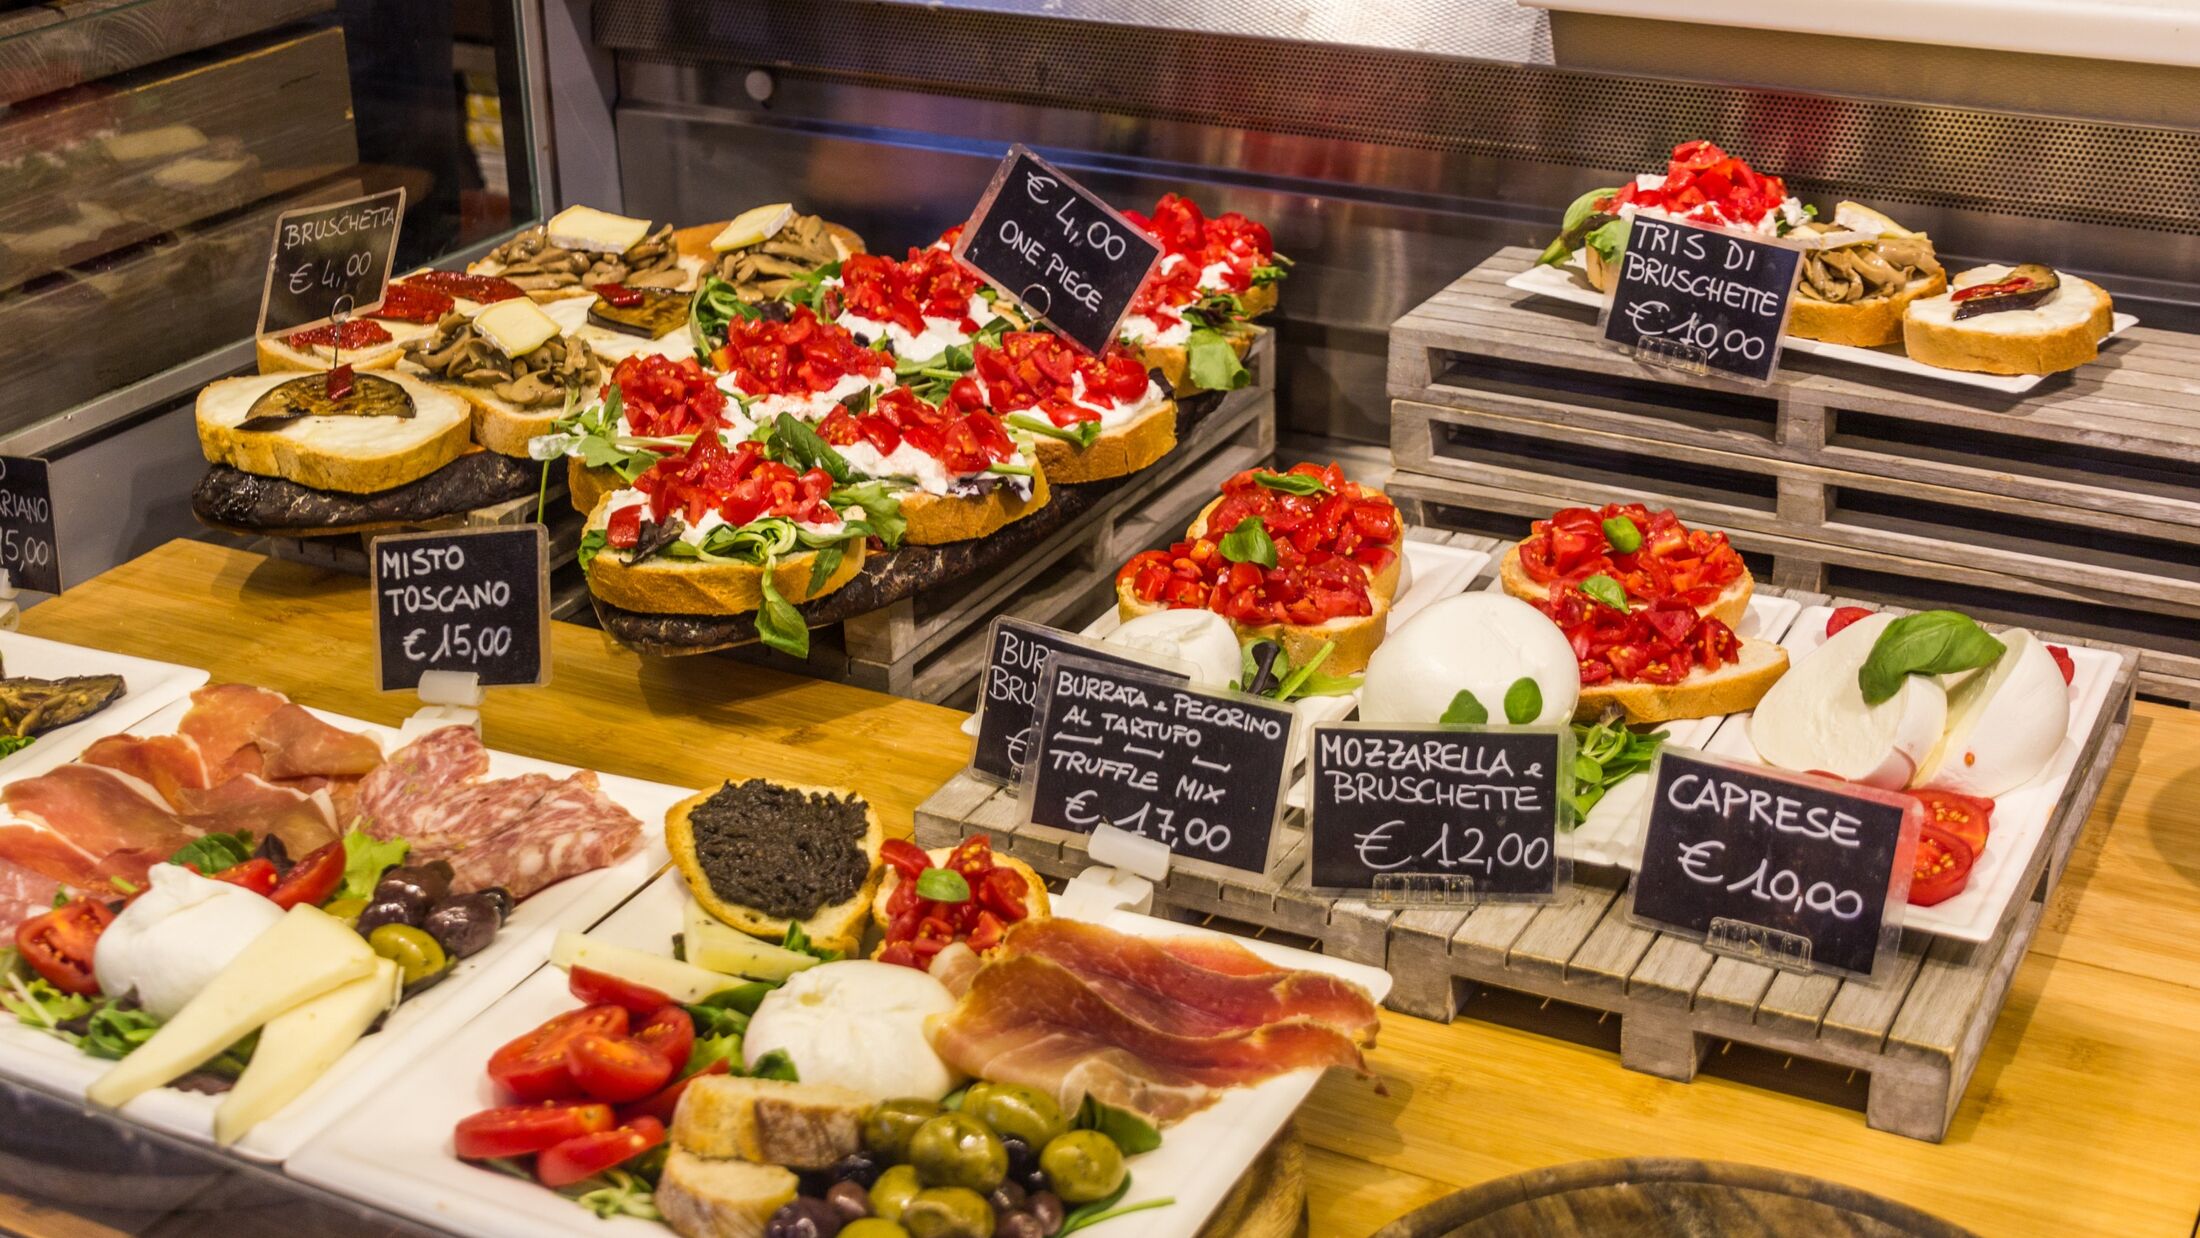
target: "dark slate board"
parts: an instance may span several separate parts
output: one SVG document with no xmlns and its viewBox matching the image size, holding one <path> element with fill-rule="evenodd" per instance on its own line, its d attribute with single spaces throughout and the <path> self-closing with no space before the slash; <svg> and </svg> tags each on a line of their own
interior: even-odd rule
<svg viewBox="0 0 2200 1238">
<path fill-rule="evenodd" d="M 288 480 L 248 473 L 223 465 L 212 466 L 194 491 L 191 507 L 201 521 L 217 528 L 264 535 L 311 536 L 354 533 L 392 528 L 457 514 L 536 493 L 542 484 L 541 464 L 486 451 L 473 452 L 416 481 L 390 490 L 366 495 L 315 489 Z"/>
</svg>

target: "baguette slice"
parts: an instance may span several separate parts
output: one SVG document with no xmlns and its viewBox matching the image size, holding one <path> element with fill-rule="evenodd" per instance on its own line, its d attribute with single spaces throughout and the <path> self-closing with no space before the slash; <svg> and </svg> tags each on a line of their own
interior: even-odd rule
<svg viewBox="0 0 2200 1238">
<path fill-rule="evenodd" d="M 1280 285 L 1277 281 L 1264 284 L 1255 284 L 1238 294 L 1238 299 L 1247 319 L 1257 318 L 1273 310 L 1280 301 Z"/>
<path fill-rule="evenodd" d="M 465 400 L 395 371 L 381 375 L 401 385 L 413 397 L 414 417 L 307 417 L 272 430 L 240 430 L 254 402 L 273 388 L 302 377 L 294 372 L 220 379 L 200 391 L 194 416 L 203 455 L 212 463 L 228 465 L 243 472 L 284 479 L 310 488 L 370 495 L 413 482 L 449 464 L 469 449 L 472 420 Z"/>
<path fill-rule="evenodd" d="M 1370 615 L 1341 617 L 1317 625 L 1277 624 L 1250 626 L 1232 623 L 1241 644 L 1265 640 L 1281 644 L 1292 666 L 1304 665 L 1326 643 L 1334 642 L 1335 649 L 1320 667 L 1323 674 L 1333 675 L 1355 674 L 1364 671 L 1386 633 L 1391 599 L 1370 589 L 1373 611 Z M 1168 608 L 1139 600 L 1131 591 L 1128 580 L 1117 579 L 1118 616 L 1125 621 Z"/>
<path fill-rule="evenodd" d="M 1165 399 L 1127 422 L 1108 428 L 1087 448 L 1045 435 L 1035 436 L 1034 452 L 1042 472 L 1055 484 L 1078 484 L 1113 479 L 1140 471 L 1166 456 L 1176 445 L 1177 406 L 1174 399 Z"/>
<path fill-rule="evenodd" d="M 762 1238 L 773 1213 L 796 1198 L 800 1186 L 796 1174 L 784 1168 L 733 1160 L 710 1160 L 675 1146 L 668 1155 L 653 1199 L 669 1227 L 683 1238 Z"/>
<path fill-rule="evenodd" d="M 718 791 L 712 788 L 679 803 L 668 812 L 666 835 L 668 848 L 691 894 L 711 915 L 735 929 L 776 942 L 784 938 L 791 921 L 726 901 L 717 895 L 701 868 L 690 814 Z M 805 934 L 819 947 L 852 956 L 859 950 L 871 902 L 880 880 L 880 854 L 885 838 L 881 821 L 867 802 L 867 830 L 859 845 L 871 863 L 865 882 L 846 900 L 823 907 L 800 924 Z M 802 792 L 845 797 L 857 796 L 848 788 L 813 786 L 780 782 L 784 786 Z"/>
<path fill-rule="evenodd" d="M 1394 599 L 1398 593 L 1404 561 L 1404 521 L 1401 513 L 1398 536 L 1388 546 L 1394 553 L 1391 562 L 1381 569 L 1369 574 L 1371 593 L 1387 600 Z M 1208 523 L 1210 515 L 1223 500 L 1220 495 L 1204 507 L 1188 528 L 1188 537 L 1197 538 L 1208 535 Z M 1366 492 L 1371 496 L 1387 497 L 1370 487 L 1365 487 Z"/>
<path fill-rule="evenodd" d="M 1753 577 L 1745 568 L 1742 575 L 1733 582 L 1707 607 L 1698 607 L 1699 613 L 1723 621 L 1729 628 L 1738 628 L 1745 614 L 1754 588 Z M 1519 548 L 1515 546 L 1507 552 L 1500 564 L 1500 574 L 1503 587 L 1508 594 L 1539 606 L 1548 600 L 1549 588 L 1531 578 L 1520 565 Z"/>
<path fill-rule="evenodd" d="M 1952 292 L 1912 302 L 1903 318 L 1903 341 L 1909 358 L 1938 368 L 2006 375 L 2048 374 L 2076 368 L 2098 357 L 2098 342 L 2113 330 L 2113 303 L 2107 292 L 2090 282 L 2058 270 L 2061 286 L 2037 307 L 1956 320 Z M 1952 282 L 1955 290 L 2008 277 L 2011 267 L 1988 265 L 1960 273 Z"/>
<path fill-rule="evenodd" d="M 1051 905 L 1043 878 L 1025 862 L 1014 857 L 995 852 L 993 858 L 996 865 L 1016 871 L 1024 878 L 1027 886 L 1025 901 L 1028 920 L 1046 919 L 1051 913 Z M 892 916 L 888 909 L 890 900 L 903 881 L 900 871 L 890 866 L 884 866 L 878 889 L 871 905 L 871 918 L 882 930 L 891 923 Z M 935 864 L 943 864 L 953 851 L 953 846 L 929 849 L 928 854 Z M 883 953 L 886 944 L 882 939 L 870 954 L 875 960 Z"/>
<path fill-rule="evenodd" d="M 1892 296 L 1867 298 L 1852 302 L 1828 302 L 1804 296 L 1799 293 L 1794 297 L 1786 333 L 1802 338 L 1858 347 L 1878 347 L 1902 342 L 1904 314 L 1914 302 L 1943 293 L 1948 285 L 1944 274 L 1936 272 L 1912 279 L 1900 292 Z"/>
<path fill-rule="evenodd" d="M 256 340 L 257 369 L 260 374 L 315 372 L 328 370 L 336 363 L 331 349 L 319 345 L 303 349 L 292 346 L 282 336 L 267 336 Z M 432 332 L 432 326 L 400 321 L 375 319 L 391 333 L 392 339 L 385 343 L 343 354 L 343 361 L 359 371 L 383 371 L 395 368 L 401 358 L 404 344 Z"/>
<path fill-rule="evenodd" d="M 588 569 L 588 582 L 592 593 L 620 609 L 644 613 L 712 615 L 738 614 L 758 610 L 762 604 L 762 567 L 738 564 L 708 564 L 655 557 L 638 564 L 625 564 L 611 550 L 597 556 Z M 809 601 L 843 587 L 860 572 L 866 555 L 863 543 L 851 543 L 836 570 L 813 591 L 810 582 L 816 555 L 808 551 L 783 557 L 773 567 L 773 582 L 780 595 L 793 604 Z M 605 528 L 611 495 L 607 494 L 592 508 L 586 527 L 590 531 Z"/>
<path fill-rule="evenodd" d="M 691 259 L 701 264 L 704 271 L 714 268 L 720 255 L 712 249 L 712 243 L 730 220 L 675 229 L 672 240 L 683 261 Z M 850 255 L 867 252 L 862 236 L 846 226 L 825 220 L 825 229 L 832 238 L 839 259 L 844 260 Z"/>
<path fill-rule="evenodd" d="M 1575 719 L 1593 722 L 1610 706 L 1620 707 L 1629 723 L 1643 724 L 1718 716 L 1750 710 L 1786 672 L 1790 662 L 1785 648 L 1770 642 L 1744 638 L 1738 660 L 1711 672 L 1699 667 L 1679 683 L 1668 685 L 1634 682 L 1602 684 L 1582 687 Z"/>
<path fill-rule="evenodd" d="M 671 1128 L 671 1139 L 681 1148 L 700 1156 L 809 1170 L 824 1169 L 862 1148 L 862 1119 L 872 1103 L 868 1095 L 835 1085 L 724 1075 L 706 1075 L 697 1077 L 681 1095 Z"/>
</svg>

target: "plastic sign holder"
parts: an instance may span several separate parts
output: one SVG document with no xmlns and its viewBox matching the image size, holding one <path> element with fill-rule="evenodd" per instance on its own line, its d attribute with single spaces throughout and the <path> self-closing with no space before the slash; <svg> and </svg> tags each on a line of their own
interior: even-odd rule
<svg viewBox="0 0 2200 1238">
<path fill-rule="evenodd" d="M 444 671 L 427 671 L 421 675 L 416 691 L 422 707 L 406 718 L 400 727 L 402 739 L 407 743 L 446 726 L 461 725 L 480 731 L 480 707 L 486 696 L 478 675 L 472 672 Z"/>
<path fill-rule="evenodd" d="M 1313 729 L 1307 871 L 1312 892 L 1388 908 L 1550 902 L 1571 882 L 1571 861 L 1558 846 L 1565 785 L 1574 755 L 1571 726 L 1407 725 L 1349 722 L 1319 725 Z"/>
<path fill-rule="evenodd" d="M 1116 909 L 1142 914 L 1151 914 L 1155 885 L 1166 880 L 1173 854 L 1164 843 L 1104 824 L 1096 825 L 1087 841 L 1087 855 L 1096 862 L 1070 879 L 1057 901 L 1062 913 L 1076 918 L 1097 919 Z"/>
<path fill-rule="evenodd" d="M 1670 935 L 1698 940 L 1709 951 L 1791 971 L 1833 974 L 1868 983 L 1888 970 L 1898 943 L 1925 809 L 1909 796 L 1832 779 L 1710 757 L 1690 748 L 1661 751 L 1648 775 L 1653 783 L 1631 892 L 1630 921 Z"/>
</svg>

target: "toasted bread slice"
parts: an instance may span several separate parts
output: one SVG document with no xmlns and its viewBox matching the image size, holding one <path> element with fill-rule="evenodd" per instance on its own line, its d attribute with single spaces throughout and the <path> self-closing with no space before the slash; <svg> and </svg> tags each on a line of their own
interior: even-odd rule
<svg viewBox="0 0 2200 1238">
<path fill-rule="evenodd" d="M 727 901 L 717 894 L 701 867 L 691 816 L 692 812 L 718 792 L 714 788 L 680 802 L 667 813 L 667 846 L 692 895 L 714 918 L 751 935 L 776 941 L 784 938 L 791 921 Z M 817 947 L 854 955 L 859 949 L 872 899 L 880 881 L 879 857 L 885 838 L 881 821 L 866 801 L 867 829 L 859 845 L 871 864 L 864 882 L 848 899 L 824 906 L 800 924 L 803 931 Z M 860 798 L 848 788 L 810 786 L 770 780 L 779 785 L 807 793 Z"/>
<path fill-rule="evenodd" d="M 643 613 L 717 615 L 746 613 L 762 606 L 762 567 L 739 564 L 709 564 L 656 557 L 635 565 L 622 562 L 612 550 L 597 556 L 588 569 L 590 591 L 615 607 Z M 810 551 L 781 557 L 773 568 L 773 583 L 780 595 L 792 603 L 806 602 L 843 587 L 860 572 L 866 554 L 862 543 L 850 543 L 838 567 L 814 591 L 810 585 L 815 557 Z M 601 529 L 608 523 L 609 493 L 592 509 L 586 527 L 590 531 Z"/>
<path fill-rule="evenodd" d="M 707 1075 L 696 1078 L 681 1096 L 670 1132 L 676 1145 L 702 1157 L 735 1159 L 796 1169 L 823 1169 L 862 1148 L 862 1119 L 872 1103 L 867 1095 L 840 1086 L 728 1075 Z"/>
<path fill-rule="evenodd" d="M 1373 611 L 1370 615 L 1342 617 L 1316 625 L 1276 624 L 1253 626 L 1232 623 L 1241 644 L 1265 640 L 1281 644 L 1292 666 L 1302 665 L 1328 643 L 1334 642 L 1335 648 L 1321 666 L 1322 673 L 1332 675 L 1356 674 L 1363 671 L 1386 635 L 1390 599 L 1370 589 Z M 1129 581 L 1117 579 L 1118 612 L 1125 621 L 1168 608 L 1140 600 L 1131 593 Z"/>
<path fill-rule="evenodd" d="M 1935 296 L 1946 289 L 1946 276 L 1938 271 L 1912 279 L 1901 291 L 1892 296 L 1866 298 L 1852 302 L 1828 302 L 1797 294 L 1793 299 L 1787 334 L 1824 342 L 1862 347 L 1875 347 L 1899 343 L 1903 337 L 1903 316 L 1910 305 L 1920 299 Z"/>
<path fill-rule="evenodd" d="M 1042 471 L 1054 484 L 1078 484 L 1117 478 L 1142 470 L 1168 454 L 1176 445 L 1177 406 L 1173 399 L 1165 399 L 1132 419 L 1106 430 L 1087 448 L 1045 435 L 1035 436 L 1034 452 Z"/>
<path fill-rule="evenodd" d="M 1745 614 L 1754 588 L 1752 575 L 1745 568 L 1743 574 L 1733 582 L 1707 607 L 1698 607 L 1699 613 L 1723 621 L 1729 628 L 1738 628 Z M 1517 598 L 1538 605 L 1548 600 L 1550 588 L 1533 580 L 1520 565 L 1519 550 L 1516 545 L 1507 552 L 1500 564 L 1500 575 L 1504 591 Z"/>
<path fill-rule="evenodd" d="M 675 1146 L 668 1155 L 653 1198 L 667 1225 L 682 1238 L 762 1238 L 772 1215 L 797 1197 L 800 1179 L 788 1169 L 736 1160 L 711 1160 Z"/>
<path fill-rule="evenodd" d="M 1619 706 L 1629 723 L 1641 724 L 1720 716 L 1752 709 L 1787 669 L 1790 661 L 1784 648 L 1771 642 L 1744 638 L 1738 660 L 1711 672 L 1700 667 L 1678 683 L 1668 685 L 1636 682 L 1610 683 L 1582 687 L 1575 715 L 1578 721 L 1595 721 L 1610 706 Z"/>
<path fill-rule="evenodd" d="M 256 340 L 256 360 L 259 374 L 314 372 L 329 370 L 336 362 L 336 353 L 326 346 L 314 346 L 302 349 L 292 346 L 281 336 L 268 336 Z M 382 322 L 393 338 L 385 343 L 343 353 L 341 360 L 356 370 L 382 371 L 395 368 L 401 358 L 404 344 L 433 331 L 432 326 L 397 321 L 375 320 Z"/>
<path fill-rule="evenodd" d="M 702 269 L 708 270 L 715 266 L 719 256 L 710 246 L 729 221 L 678 228 L 673 232 L 672 241 L 683 260 L 692 259 L 702 264 Z M 863 238 L 852 229 L 828 220 L 823 224 L 843 260 L 850 255 L 867 252 Z"/>
<path fill-rule="evenodd" d="M 1273 310 L 1280 301 L 1280 285 L 1277 281 L 1263 284 L 1255 284 L 1238 294 L 1238 300 L 1247 319 L 1257 318 Z"/>
<path fill-rule="evenodd" d="M 1985 314 L 1958 321 L 1952 292 L 1912 302 L 1903 317 L 1903 342 L 1910 359 L 1939 368 L 2004 375 L 2048 374 L 2074 368 L 2097 358 L 2099 341 L 2113 330 L 2113 305 L 2108 293 L 2090 282 L 2058 270 L 2061 287 L 2035 308 Z M 1960 273 L 1952 283 L 1955 289 L 2006 278 L 2010 267 L 1989 266 Z"/>
<path fill-rule="evenodd" d="M 469 449 L 471 418 L 467 402 L 434 386 L 395 372 L 378 375 L 400 384 L 413 399 L 413 417 L 307 417 L 270 430 L 241 430 L 255 401 L 274 388 L 303 376 L 294 372 L 220 379 L 199 392 L 195 417 L 202 453 L 211 462 L 317 489 L 357 494 L 374 494 L 416 481 L 452 462 Z"/>
<path fill-rule="evenodd" d="M 567 478 L 570 500 L 575 509 L 584 514 L 592 513 L 603 498 L 628 484 L 610 467 L 587 467 L 578 457 L 569 457 L 567 463 Z"/>
<path fill-rule="evenodd" d="M 1045 465 L 1035 466 L 1030 498 L 1018 498 L 1004 486 L 978 498 L 933 495 L 922 491 L 906 491 L 901 498 L 901 512 L 907 523 L 902 541 L 912 545 L 937 545 L 984 537 L 1045 507 L 1051 499 Z"/>
<path fill-rule="evenodd" d="M 552 432 L 565 411 L 562 402 L 530 408 L 519 406 L 497 396 L 493 391 L 468 384 L 439 382 L 422 377 L 415 367 L 403 367 L 406 372 L 463 400 L 471 411 L 472 435 L 475 442 L 485 449 L 509 456 L 529 458 L 529 442 L 535 437 Z"/>
<path fill-rule="evenodd" d="M 1399 590 L 1404 561 L 1404 521 L 1401 514 L 1398 535 L 1388 546 L 1394 552 L 1391 562 L 1380 569 L 1369 573 L 1371 593 L 1386 599 L 1395 599 Z M 1198 538 L 1209 535 L 1208 521 L 1211 514 L 1223 499 L 1219 495 L 1205 506 L 1187 529 L 1188 537 Z M 1368 495 L 1380 496 L 1382 492 L 1366 487 Z"/>
<path fill-rule="evenodd" d="M 1051 903 L 1042 877 L 1024 861 L 995 851 L 993 858 L 996 865 L 1015 871 L 1024 878 L 1027 888 L 1025 900 L 1028 920 L 1045 919 L 1051 914 Z M 892 916 L 888 909 L 890 900 L 903 881 L 900 871 L 885 865 L 879 886 L 871 905 L 871 918 L 882 930 L 891 922 Z M 936 865 L 944 863 L 954 847 L 931 848 L 927 853 Z M 882 940 L 870 954 L 875 960 L 883 953 L 886 943 Z"/>
</svg>

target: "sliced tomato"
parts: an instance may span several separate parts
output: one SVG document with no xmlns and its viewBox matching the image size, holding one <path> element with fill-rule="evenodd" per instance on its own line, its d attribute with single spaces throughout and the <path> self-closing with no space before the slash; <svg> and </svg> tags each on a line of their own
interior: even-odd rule
<svg viewBox="0 0 2200 1238">
<path fill-rule="evenodd" d="M 576 966 L 569 969 L 569 990 L 574 998 L 590 1006 L 610 1005 L 621 1007 L 634 1017 L 646 1017 L 675 1004 L 671 997 L 655 989 L 586 967 Z"/>
<path fill-rule="evenodd" d="M 633 1040 L 668 1063 L 671 1072 L 675 1075 L 685 1067 L 695 1044 L 694 1021 L 682 1007 L 666 1006 L 655 1011 L 632 1035 Z"/>
<path fill-rule="evenodd" d="M 618 1104 L 635 1102 L 663 1088 L 676 1068 L 650 1046 L 630 1037 L 585 1033 L 574 1038 L 565 1049 L 566 1066 L 575 1088 L 592 1099 Z"/>
<path fill-rule="evenodd" d="M 116 917 L 102 901 L 81 897 L 63 906 L 23 922 L 14 934 L 17 951 L 44 979 L 65 993 L 90 996 L 101 992 L 94 973 L 94 954 L 98 938 Z"/>
<path fill-rule="evenodd" d="M 673 1121 L 679 1100 L 693 1081 L 704 1076 L 730 1073 L 730 1065 L 726 1058 L 718 1058 L 692 1076 L 678 1080 L 650 1096 L 618 1109 L 617 1116 L 620 1124 L 629 1124 L 638 1118 L 647 1117 L 668 1124 Z"/>
<path fill-rule="evenodd" d="M 347 862 L 347 854 L 343 843 L 339 840 L 318 848 L 294 864 L 289 873 L 283 875 L 268 896 L 277 906 L 287 909 L 301 904 L 318 905 L 329 898 L 342 882 Z"/>
<path fill-rule="evenodd" d="M 905 880 L 913 881 L 927 868 L 931 867 L 931 859 L 924 849 L 905 839 L 895 838 L 886 840 L 881 847 L 881 860 L 899 872 Z"/>
<path fill-rule="evenodd" d="M 458 1121 L 454 1134 L 455 1155 L 470 1160 L 529 1155 L 574 1138 L 613 1129 L 618 1123 L 610 1105 L 548 1101 L 531 1104 L 504 1106 L 479 1112 Z"/>
<path fill-rule="evenodd" d="M 263 895 L 272 895 L 280 880 L 280 875 L 270 858 L 254 857 L 210 875 L 212 880 L 239 886 Z"/>
<path fill-rule="evenodd" d="M 1859 620 L 1867 617 L 1874 613 L 1869 608 L 1854 606 L 1844 606 L 1834 610 L 1828 619 L 1825 628 L 1825 635 L 1829 638 Z"/>
<path fill-rule="evenodd" d="M 974 885 L 974 895 L 977 902 L 1002 920 L 1012 923 L 1024 919 L 1029 913 L 1027 903 L 1029 884 L 1022 874 L 1011 868 L 997 866 Z"/>
<path fill-rule="evenodd" d="M 563 1013 L 499 1048 L 490 1058 L 486 1069 L 493 1081 L 520 1100 L 531 1101 L 575 1096 L 579 1092 L 567 1067 L 567 1053 L 574 1039 L 588 1035 L 624 1037 L 629 1024 L 629 1012 L 617 1005 L 597 1005 Z"/>
<path fill-rule="evenodd" d="M 2056 664 L 2067 686 L 2074 680 L 2074 662 L 2067 648 L 2057 645 L 2049 644 L 2045 646 L 2047 652 Z"/>
<path fill-rule="evenodd" d="M 1908 902 L 1916 906 L 1933 906 L 1961 893 L 1967 885 L 1975 860 L 1975 853 L 1960 837 L 1927 824 L 1922 830 L 1917 845 Z"/>
<path fill-rule="evenodd" d="M 537 1157 L 536 1176 L 543 1185 L 555 1189 L 606 1171 L 651 1150 L 664 1142 L 666 1133 L 663 1122 L 646 1116 L 611 1130 L 581 1135 L 544 1149 Z"/>
<path fill-rule="evenodd" d="M 1994 803 L 1991 799 L 1970 796 L 1951 791 L 1935 789 L 1923 789 L 1909 793 L 1924 806 L 1929 824 L 1961 839 L 1975 855 L 1983 853 L 1987 845 Z"/>
</svg>

